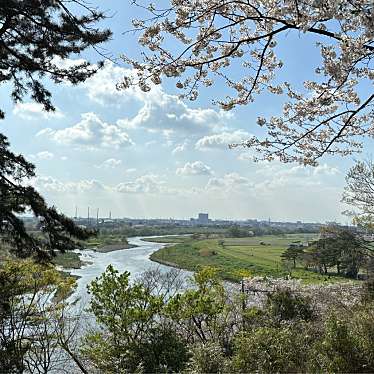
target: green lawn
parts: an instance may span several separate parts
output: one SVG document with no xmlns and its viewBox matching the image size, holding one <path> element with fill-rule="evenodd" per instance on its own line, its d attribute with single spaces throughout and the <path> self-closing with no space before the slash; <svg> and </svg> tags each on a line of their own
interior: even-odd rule
<svg viewBox="0 0 374 374">
<path fill-rule="evenodd" d="M 291 242 L 298 241 L 308 241 L 316 238 L 316 235 L 310 234 L 291 234 L 293 235 L 278 236 L 272 235 L 259 237 L 245 238 L 210 239 L 206 240 L 189 240 L 178 244 L 160 249 L 151 255 L 151 259 L 157 261 L 175 265 L 181 268 L 192 270 L 196 270 L 202 266 L 212 266 L 217 267 L 222 278 L 230 280 L 238 281 L 240 278 L 239 272 L 245 271 L 253 275 L 280 277 L 287 275 L 288 271 L 283 266 L 280 255 Z M 345 279 L 346 278 L 331 276 L 330 278 L 304 269 L 300 263 L 296 268 L 292 270 L 292 276 L 296 278 L 302 279 L 304 283 L 332 282 Z"/>
</svg>

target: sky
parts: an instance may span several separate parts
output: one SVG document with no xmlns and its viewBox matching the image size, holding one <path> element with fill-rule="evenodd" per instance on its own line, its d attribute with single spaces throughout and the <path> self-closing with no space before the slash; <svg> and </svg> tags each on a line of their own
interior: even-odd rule
<svg viewBox="0 0 374 374">
<path fill-rule="evenodd" d="M 49 203 L 68 215 L 73 216 L 77 205 L 79 215 L 86 216 L 88 205 L 94 212 L 98 208 L 102 217 L 107 217 L 111 211 L 113 217 L 185 218 L 194 217 L 200 212 L 208 212 L 211 218 L 246 219 L 250 218 L 315 222 L 336 221 L 347 222 L 341 213 L 344 208 L 340 201 L 345 182 L 345 174 L 354 161 L 352 157 L 342 158 L 324 157 L 317 167 L 304 167 L 297 164 L 282 164 L 278 162 L 252 162 L 250 151 L 243 149 L 229 149 L 227 144 L 239 142 L 256 132 L 256 117 L 282 113 L 280 98 L 264 94 L 253 104 L 224 113 L 211 102 L 225 90 L 220 84 L 203 91 L 196 102 L 180 101 L 174 88 L 175 82 L 166 81 L 146 94 L 135 88 L 118 92 L 116 85 L 124 75 L 131 74 L 129 67 L 117 60 L 115 64 L 109 60 L 101 71 L 81 85 L 74 87 L 65 83 L 55 86 L 48 84 L 53 96 L 53 102 L 57 109 L 55 113 L 47 113 L 26 97 L 23 103 L 13 104 L 9 97 L 9 86 L 0 87 L 6 119 L 0 122 L 0 131 L 9 137 L 12 151 L 24 154 L 37 168 L 37 178 L 30 181 L 45 197 Z M 102 25 L 113 29 L 113 39 L 104 47 L 115 59 L 122 53 L 136 57 L 141 51 L 133 35 L 123 33 L 131 28 L 131 18 L 141 15 L 138 9 L 130 5 L 130 1 L 113 1 L 105 1 L 105 8 L 110 16 Z M 279 51 L 287 66 L 281 73 L 282 79 L 297 83 L 308 77 L 319 60 L 311 40 L 306 42 L 295 35 L 287 35 L 287 41 Z M 73 63 L 77 59 L 87 59 L 94 62 L 101 58 L 94 50 L 73 58 L 65 63 Z M 365 154 L 355 157 L 363 158 Z"/>
</svg>

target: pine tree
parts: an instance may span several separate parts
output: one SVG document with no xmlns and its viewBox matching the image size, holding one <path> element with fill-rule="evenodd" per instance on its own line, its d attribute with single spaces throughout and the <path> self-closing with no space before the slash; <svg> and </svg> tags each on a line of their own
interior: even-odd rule
<svg viewBox="0 0 374 374">
<path fill-rule="evenodd" d="M 83 51 L 90 47 L 97 49 L 99 44 L 108 40 L 112 34 L 108 29 L 100 30 L 94 26 L 105 17 L 104 13 L 89 7 L 86 2 L 77 0 L 2 0 L 0 4 L 0 83 L 10 83 L 12 87 L 10 94 L 14 102 L 19 102 L 28 95 L 36 102 L 42 105 L 47 112 L 55 109 L 51 100 L 51 94 L 42 83 L 48 78 L 55 83 L 67 82 L 77 84 L 92 76 L 103 65 L 102 61 L 93 66 L 89 62 L 67 63 L 66 59 Z M 48 207 L 42 196 L 31 186 L 26 183 L 35 176 L 35 167 L 21 155 L 17 155 L 10 151 L 8 139 L 0 133 L 0 240 L 9 244 L 12 252 L 21 257 L 33 255 L 45 259 L 53 255 L 55 250 L 64 251 L 78 247 L 77 239 L 87 239 L 93 232 L 79 227 L 71 220 L 57 211 L 55 207 Z M 20 215 L 30 211 L 40 220 L 40 234 L 33 235 L 27 231 Z M 0 118 L 4 118 L 5 113 L 0 108 Z"/>
</svg>

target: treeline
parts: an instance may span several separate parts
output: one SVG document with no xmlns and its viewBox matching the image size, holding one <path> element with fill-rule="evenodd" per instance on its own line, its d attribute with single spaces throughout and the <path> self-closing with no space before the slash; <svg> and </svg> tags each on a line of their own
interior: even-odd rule
<svg viewBox="0 0 374 374">
<path fill-rule="evenodd" d="M 67 298 L 73 280 L 60 276 L 53 267 L 38 265 L 29 261 L 12 261 L 3 266 L 0 271 L 0 343 L 0 372 L 21 372 L 25 371 L 46 373 L 52 370 L 73 370 L 78 368 L 84 373 L 98 372 L 103 373 L 252 373 L 297 372 L 301 373 L 340 372 L 374 372 L 374 294 L 373 283 L 366 282 L 364 287 L 344 285 L 305 289 L 296 287 L 287 281 L 277 280 L 274 286 L 253 292 L 267 284 L 251 278 L 249 292 L 235 292 L 224 287 L 213 268 L 206 268 L 194 274 L 192 287 L 186 290 L 177 272 L 162 273 L 153 269 L 131 283 L 129 272 L 120 273 L 111 266 L 88 287 L 91 298 L 89 309 L 96 322 L 93 329 L 79 332 L 78 327 L 84 325 L 85 317 L 68 314 Z"/>
<path fill-rule="evenodd" d="M 354 230 L 336 227 L 324 227 L 321 232 L 320 238 L 306 247 L 301 243 L 296 242 L 291 244 L 284 252 L 281 257 L 285 265 L 289 265 L 290 275 L 292 272 L 292 268 L 296 268 L 297 262 L 303 263 L 306 269 L 311 269 L 325 275 L 334 274 L 354 279 L 358 278 L 360 270 L 364 270 L 366 276 L 374 270 L 374 243 L 366 241 L 361 233 Z"/>
<path fill-rule="evenodd" d="M 179 226 L 175 225 L 153 226 L 136 226 L 125 225 L 115 228 L 100 228 L 99 235 L 122 235 L 127 237 L 142 236 L 178 235 L 189 234 L 198 234 L 215 235 L 225 237 L 246 237 L 250 236 L 277 235 L 287 234 L 308 233 L 318 233 L 319 229 L 304 229 L 300 228 L 292 229 L 272 227 L 250 227 L 252 226 L 244 227 L 236 225 L 229 226 Z"/>
</svg>

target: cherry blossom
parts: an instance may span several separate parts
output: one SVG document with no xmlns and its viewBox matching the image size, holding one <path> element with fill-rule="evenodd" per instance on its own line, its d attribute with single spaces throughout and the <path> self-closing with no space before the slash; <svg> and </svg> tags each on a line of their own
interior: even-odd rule
<svg viewBox="0 0 374 374">
<path fill-rule="evenodd" d="M 371 91 L 374 77 L 373 63 L 374 7 L 372 1 L 366 0 L 207 0 L 169 0 L 168 6 L 144 5 L 138 0 L 133 0 L 135 5 L 144 7 L 150 14 L 149 19 L 133 20 L 134 31 L 139 32 L 139 43 L 142 47 L 142 61 L 137 61 L 123 55 L 124 60 L 134 68 L 137 74 L 133 79 L 126 78 L 118 87 L 123 89 L 138 84 L 142 90 L 147 91 L 154 85 L 161 84 L 165 77 L 174 78 L 182 97 L 196 100 L 202 87 L 208 87 L 224 80 L 228 89 L 214 102 L 225 110 L 252 103 L 259 94 L 265 91 L 286 97 L 282 114 L 276 117 L 258 119 L 257 124 L 267 130 L 265 138 L 254 137 L 234 146 L 242 146 L 254 149 L 255 159 L 278 160 L 312 165 L 316 165 L 319 158 L 326 154 L 348 155 L 361 150 L 363 136 L 374 137 L 373 110 L 374 95 Z M 312 74 L 316 79 L 303 82 L 303 87 L 297 89 L 286 82 L 276 81 L 278 71 L 285 65 L 277 56 L 277 43 L 287 41 L 287 34 L 297 32 L 302 39 L 306 34 L 314 35 L 321 55 L 321 63 Z"/>
</svg>

